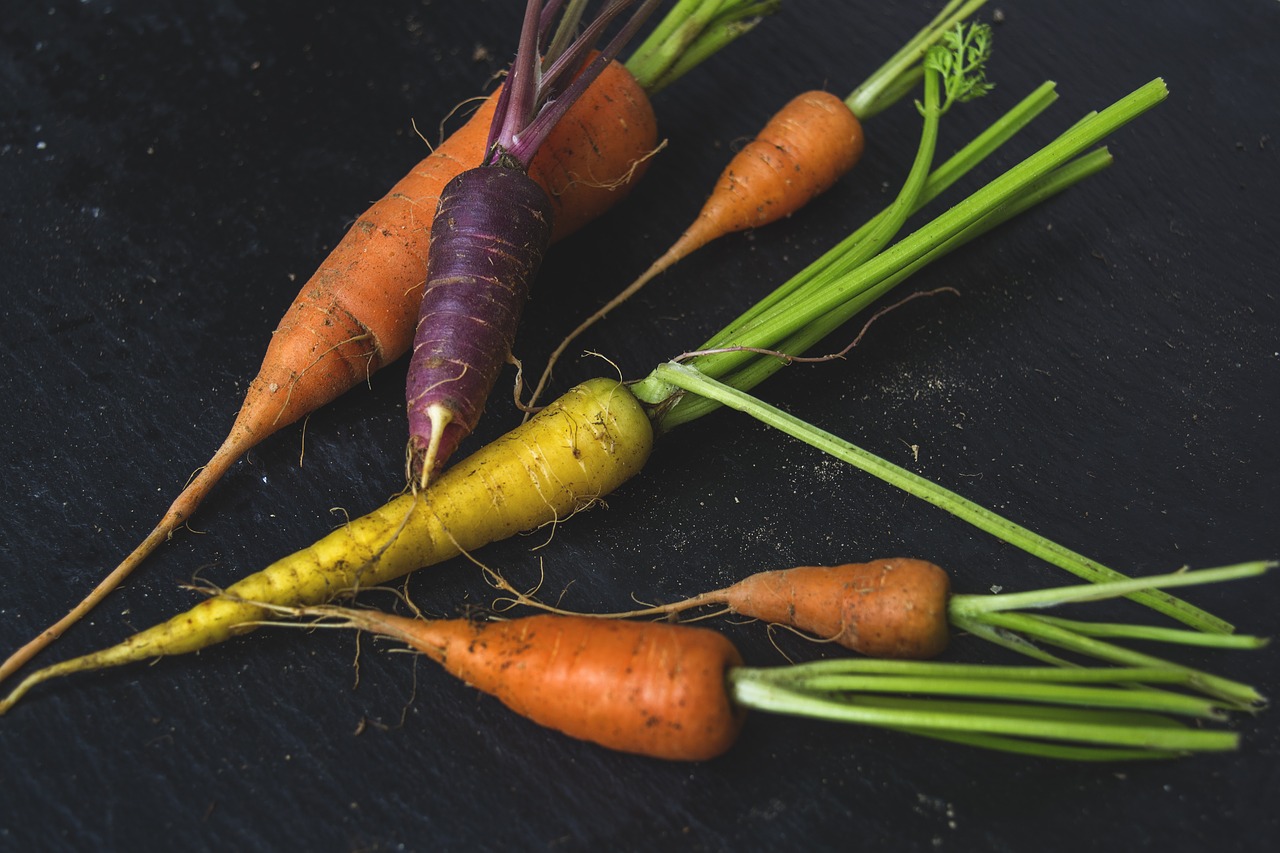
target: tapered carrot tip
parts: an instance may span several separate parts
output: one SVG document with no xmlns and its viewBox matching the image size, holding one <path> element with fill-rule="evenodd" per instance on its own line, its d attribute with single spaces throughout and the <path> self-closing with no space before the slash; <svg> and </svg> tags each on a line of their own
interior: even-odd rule
<svg viewBox="0 0 1280 853">
<path fill-rule="evenodd" d="M 435 404 L 428 407 L 426 412 L 430 425 L 430 433 L 425 445 L 418 434 L 411 437 L 408 451 L 409 455 L 409 473 L 411 482 L 416 481 L 420 489 L 424 489 L 428 486 L 430 477 L 439 466 L 440 453 L 443 438 L 449 427 L 453 422 L 453 413 L 448 407 L 440 404 Z M 461 441 L 460 437 L 450 444 L 456 445 L 456 441 Z"/>
<path fill-rule="evenodd" d="M 245 427 L 243 410 L 232 431 L 217 452 L 175 499 L 158 524 L 138 546 L 114 569 L 100 580 L 89 593 L 65 615 L 10 655 L 0 666 L 0 683 L 7 679 L 77 623 L 131 575 L 134 570 L 189 519 L 203 500 L 239 457 L 257 442 L 257 433 Z"/>
<path fill-rule="evenodd" d="M 190 610 L 136 634 L 113 646 L 37 670 L 21 682 L 0 704 L 0 715 L 6 713 L 32 688 L 48 680 L 78 673 L 97 671 L 165 656 L 195 651 L 249 630 L 266 612 L 261 606 L 226 597 L 213 597 L 204 600 Z"/>
</svg>

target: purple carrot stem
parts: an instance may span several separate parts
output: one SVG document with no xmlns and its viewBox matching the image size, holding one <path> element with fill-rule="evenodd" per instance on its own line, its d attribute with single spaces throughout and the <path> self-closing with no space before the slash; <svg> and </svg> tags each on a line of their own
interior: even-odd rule
<svg viewBox="0 0 1280 853">
<path fill-rule="evenodd" d="M 632 15 L 584 71 L 580 74 L 550 103 L 545 106 L 521 133 L 518 141 L 504 149 L 516 161 L 527 163 L 559 120 L 637 32 L 651 13 L 661 4 L 661 0 L 647 0 Z M 610 20 L 630 4 L 625 0 L 619 0 L 599 15 L 574 45 L 552 65 L 544 77 L 553 80 L 567 67 L 577 67 L 598 36 L 600 31 L 609 21 L 601 21 L 607 14 Z"/>
<path fill-rule="evenodd" d="M 486 146 L 491 158 L 496 154 L 496 147 L 506 148 L 510 140 L 514 140 L 533 118 L 538 106 L 538 83 L 537 64 L 539 56 L 539 39 L 541 3 L 536 0 L 528 0 L 516 54 L 504 86 L 504 95 L 498 106 L 503 112 L 495 112 Z M 520 161 L 526 168 L 529 161 Z"/>
</svg>

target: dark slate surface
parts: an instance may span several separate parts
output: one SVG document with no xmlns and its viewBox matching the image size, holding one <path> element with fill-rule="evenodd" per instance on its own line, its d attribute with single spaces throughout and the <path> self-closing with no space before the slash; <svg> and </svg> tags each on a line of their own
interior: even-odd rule
<svg viewBox="0 0 1280 853">
<path fill-rule="evenodd" d="M 133 545 L 221 439 L 275 323 L 303 280 L 355 216 L 419 157 L 449 108 L 480 90 L 513 49 L 517 3 L 404 0 L 359 4 L 58 0 L 8 5 L 0 21 L 0 257 L 4 258 L 0 385 L 6 500 L 0 519 L 0 647 L 7 651 L 52 620 Z M 773 401 L 1104 562 L 1137 574 L 1280 555 L 1277 532 L 1277 122 L 1274 61 L 1280 9 L 1272 0 L 1096 3 L 1001 0 L 995 95 L 947 120 L 942 146 L 956 145 L 1045 77 L 1059 80 L 1063 99 L 1004 160 L 1159 74 L 1168 78 L 1172 100 L 1111 141 L 1116 168 L 949 259 L 910 287 L 956 286 L 963 295 L 916 302 L 882 320 L 847 363 L 795 369 L 760 392 Z M 976 751 L 868 730 L 755 715 L 734 752 L 704 766 L 673 765 L 610 753 L 536 728 L 427 666 L 365 646 L 356 679 L 353 635 L 275 630 L 193 656 L 50 684 L 0 723 L 0 849 L 69 850 L 727 849 L 790 846 L 902 850 L 1261 849 L 1280 833 L 1280 726 L 1274 713 L 1238 721 L 1240 753 L 1168 763 L 1081 767 Z M 908 497 L 741 418 L 724 413 L 672 434 L 641 479 L 558 531 L 488 548 L 482 558 L 528 584 L 544 560 L 547 589 L 581 610 L 684 596 L 760 568 L 907 553 L 946 563 L 964 592 L 1062 583 L 1066 576 Z M 669 147 L 627 206 L 551 253 L 518 348 L 535 365 L 561 334 L 656 255 L 694 211 L 728 151 L 791 94 L 811 85 L 847 92 L 939 3 L 790 3 L 783 15 L 656 102 Z M 45 658 L 52 660 L 114 642 L 194 601 L 178 584 L 197 574 L 223 584 L 315 539 L 341 518 L 374 507 L 402 482 L 402 364 L 308 421 L 288 429 L 239 464 L 185 531 Z M 865 163 L 833 192 L 792 221 L 706 249 L 583 340 L 633 375 L 695 343 L 881 205 L 909 162 L 918 124 L 908 107 L 874 119 Z M 422 573 L 409 587 L 421 607 L 441 615 L 490 600 L 476 568 L 460 560 Z M 1195 593 L 1196 600 L 1254 632 L 1273 631 L 1280 578 Z M 1277 652 L 1185 655 L 1276 692 Z M 761 625 L 725 626 L 752 663 L 782 662 Z M 515 419 L 503 394 L 476 440 L 492 437 Z M 952 657 L 1005 661 L 994 651 L 961 639 Z M 827 653 L 782 635 L 776 643 L 796 659 Z M 607 369 L 582 360 L 561 370 L 565 380 Z M 1138 610 L 1118 605 L 1097 614 L 1134 619 Z"/>
</svg>

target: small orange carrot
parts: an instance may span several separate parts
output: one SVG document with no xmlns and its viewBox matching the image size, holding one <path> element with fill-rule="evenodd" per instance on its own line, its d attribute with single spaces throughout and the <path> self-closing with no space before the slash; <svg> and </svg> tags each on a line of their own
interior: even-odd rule
<svg viewBox="0 0 1280 853">
<path fill-rule="evenodd" d="M 822 91 L 809 91 L 794 98 L 778 111 L 755 137 L 736 154 L 721 175 L 697 217 L 676 242 L 644 275 L 650 278 L 720 236 L 767 225 L 795 212 L 832 186 L 859 161 L 864 147 L 863 129 L 858 118 L 838 96 Z"/>
<path fill-rule="evenodd" d="M 808 91 L 792 99 L 768 121 L 758 135 L 734 156 L 717 181 L 698 215 L 671 247 L 630 284 L 581 323 L 552 352 L 528 403 L 533 407 L 549 380 L 555 364 L 574 340 L 656 277 L 711 241 L 728 234 L 764 226 L 795 213 L 828 189 L 857 164 L 864 150 L 863 121 L 900 99 L 921 76 L 921 61 L 930 47 L 951 32 L 954 25 L 984 4 L 986 0 L 952 0 L 931 23 L 845 99 L 821 90 Z"/>
<path fill-rule="evenodd" d="M 450 674 L 499 699 L 512 710 L 539 724 L 612 749 L 672 760 L 701 761 L 723 754 L 735 741 L 744 721 L 746 711 L 732 704 L 726 682 L 728 672 L 744 662 L 731 641 L 713 630 L 662 623 L 641 623 L 543 614 L 510 621 L 478 623 L 463 619 L 419 620 L 369 610 L 323 607 L 301 609 L 299 613 L 339 617 L 349 626 L 399 639 L 441 664 Z"/>
<path fill-rule="evenodd" d="M 809 566 L 757 573 L 729 587 L 691 599 L 686 605 L 721 604 L 736 614 L 794 627 L 872 657 L 922 659 L 936 656 L 946 648 L 949 637 L 948 603 L 951 590 L 947 574 L 934 563 L 916 559 L 899 558 L 831 567 Z"/>
<path fill-rule="evenodd" d="M 192 516 L 212 488 L 243 454 L 278 430 L 326 404 L 404 354 L 412 341 L 425 275 L 431 224 L 440 190 L 454 175 L 481 163 L 498 92 L 493 93 L 476 113 L 368 210 L 357 221 L 298 294 L 273 334 L 261 367 L 223 444 L 178 496 L 148 536 L 71 611 L 0 664 L 0 680 L 5 679 L 84 616 Z M 613 62 L 558 124 L 530 168 L 530 174 L 549 194 L 555 213 L 553 240 L 567 236 L 621 200 L 644 170 L 647 157 L 656 146 L 656 120 L 646 93 L 624 67 Z"/>
<path fill-rule="evenodd" d="M 730 586 L 676 602 L 620 613 L 603 614 L 615 618 L 672 615 L 707 606 L 718 606 L 737 615 L 795 628 L 871 657 L 898 659 L 927 659 L 944 652 L 949 640 L 950 581 L 944 570 L 930 562 L 905 557 L 834 566 L 807 566 L 755 573 Z M 490 573 L 491 582 L 513 596 L 511 602 L 543 608 L 564 615 L 567 611 L 547 607 L 521 593 L 496 574 Z"/>
</svg>

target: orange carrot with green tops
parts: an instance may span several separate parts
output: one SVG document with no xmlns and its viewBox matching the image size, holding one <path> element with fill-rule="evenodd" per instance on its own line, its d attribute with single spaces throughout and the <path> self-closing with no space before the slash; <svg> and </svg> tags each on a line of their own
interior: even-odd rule
<svg viewBox="0 0 1280 853">
<path fill-rule="evenodd" d="M 1255 576 L 1274 569 L 1279 564 L 1267 561 L 1132 580 L 1128 579 L 999 595 L 953 595 L 948 574 L 931 561 L 899 557 L 830 566 L 805 566 L 756 572 L 729 586 L 670 603 L 621 612 L 589 615 L 601 619 L 672 618 L 700 608 L 719 607 L 718 613 L 730 613 L 807 633 L 819 642 L 834 644 L 878 659 L 921 660 L 936 657 L 948 647 L 952 628 L 1008 647 L 1047 663 L 1066 664 L 1064 659 L 1046 649 L 1050 645 L 1081 656 L 1122 664 L 1179 668 L 1174 663 L 1130 650 L 1099 638 L 1127 638 L 1224 648 L 1255 649 L 1267 644 L 1266 638 L 1118 624 L 1102 625 L 1014 611 L 1037 611 L 1071 602 L 1092 601 L 1144 591 Z M 1264 698 L 1251 688 L 1201 672 L 1186 671 L 1199 690 L 1233 708 L 1250 711 L 1264 704 Z M 515 588 L 498 574 L 486 569 L 491 584 L 511 596 L 502 604 L 532 606 L 559 615 L 586 615 L 544 604 Z"/>
<path fill-rule="evenodd" d="M 579 324 L 552 352 L 528 403 L 532 408 L 549 381 L 555 365 L 572 342 L 656 277 L 702 247 L 728 234 L 761 227 L 795 213 L 830 188 L 860 160 L 864 147 L 863 121 L 887 108 L 910 91 L 923 75 L 922 63 L 930 47 L 940 40 L 955 37 L 955 26 L 983 5 L 987 0 L 951 0 L 935 19 L 845 99 L 821 90 L 806 91 L 792 99 L 768 121 L 762 130 L 735 155 L 719 177 L 700 212 L 677 240 L 633 282 Z M 975 67 L 986 57 L 973 57 Z"/>
</svg>

